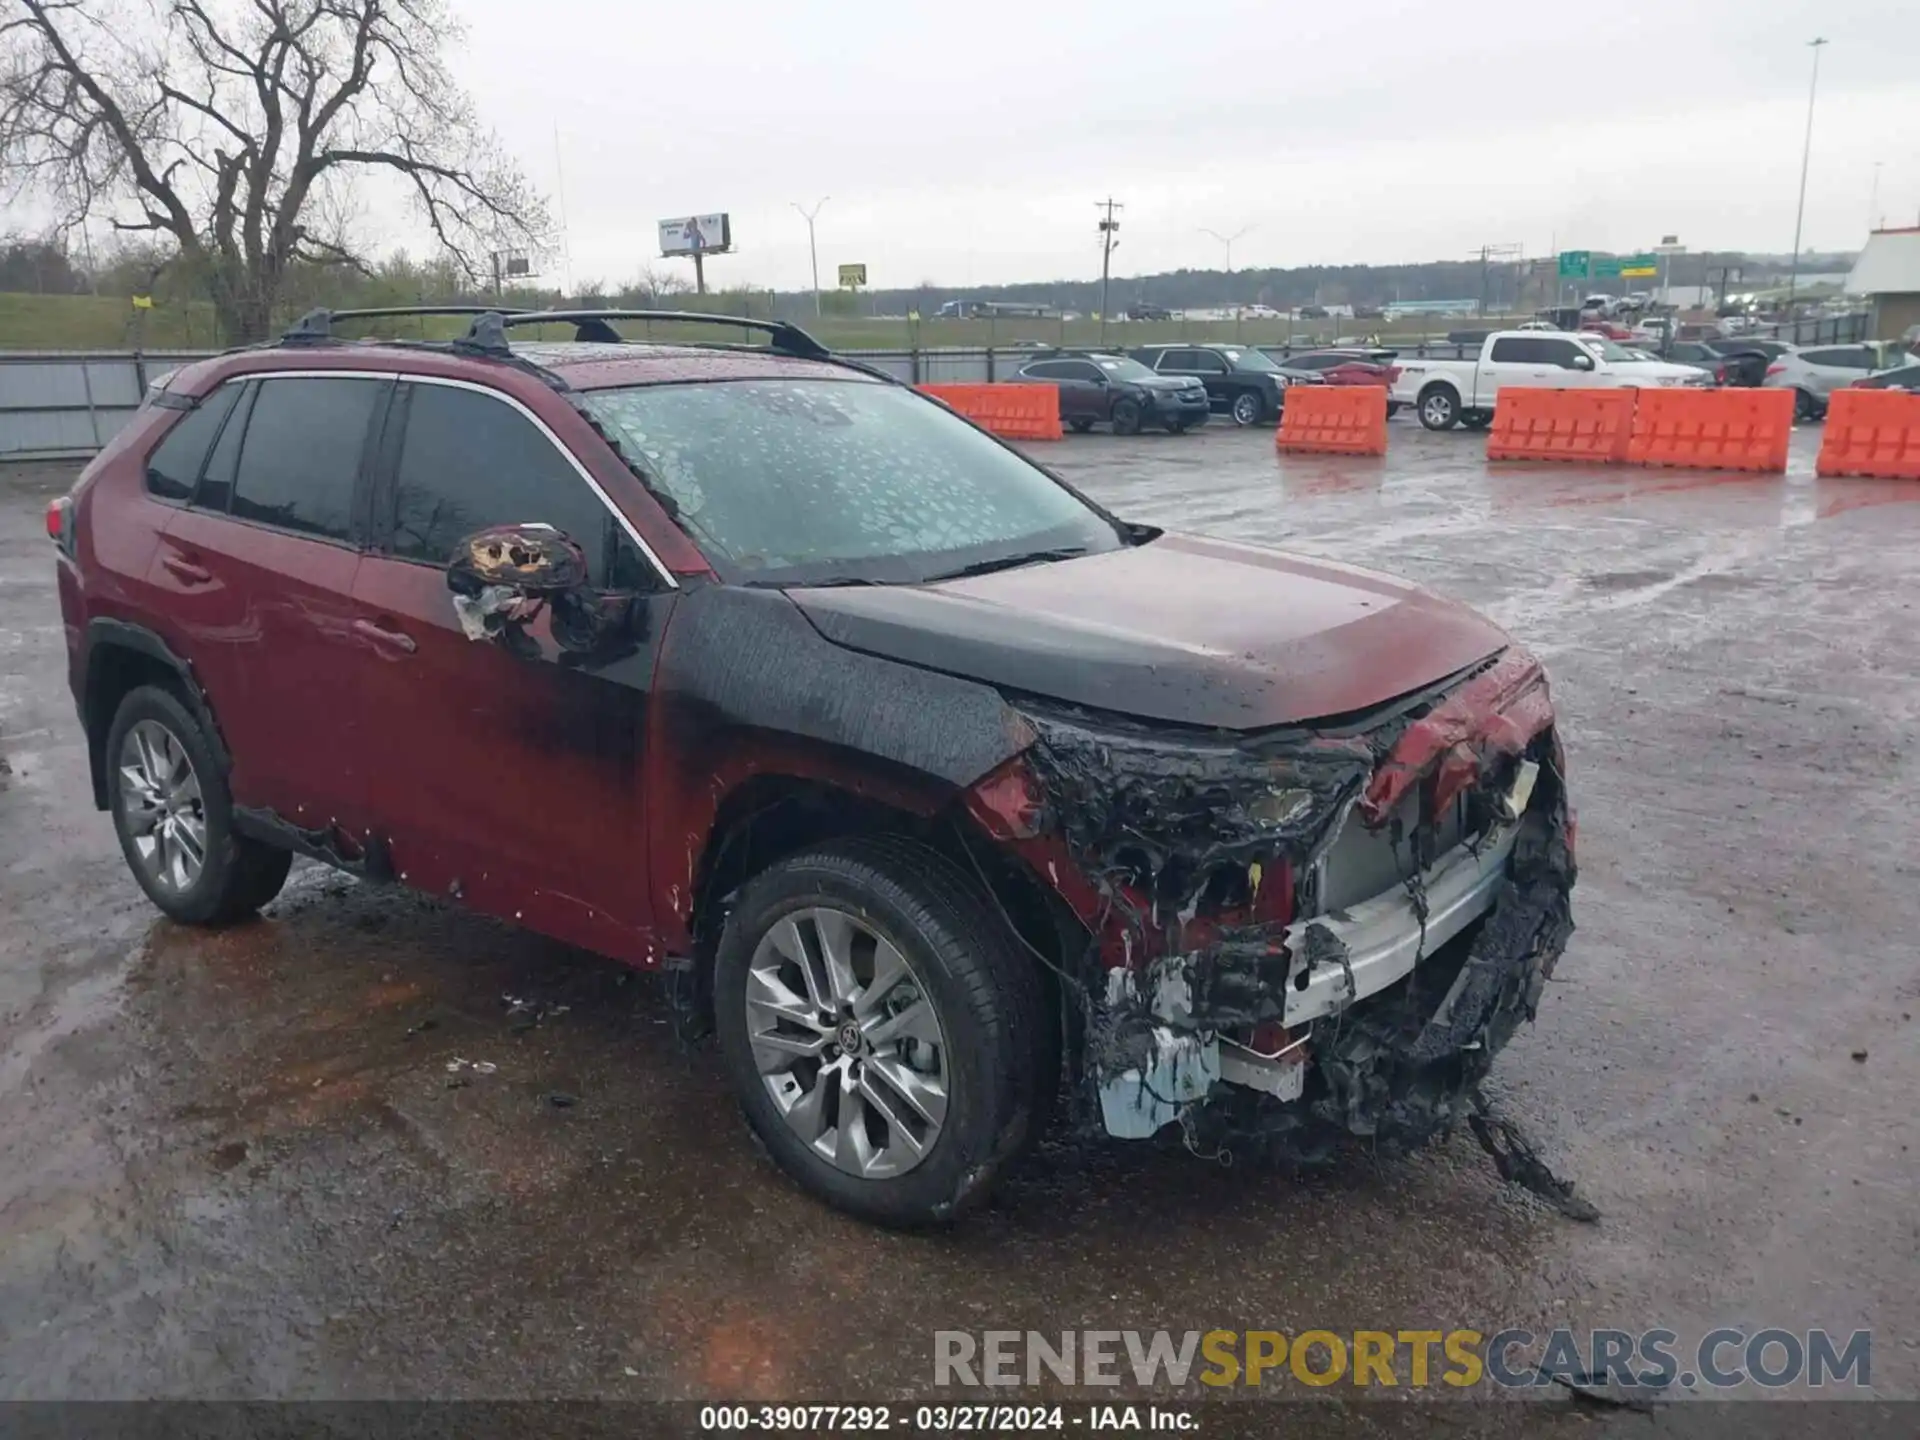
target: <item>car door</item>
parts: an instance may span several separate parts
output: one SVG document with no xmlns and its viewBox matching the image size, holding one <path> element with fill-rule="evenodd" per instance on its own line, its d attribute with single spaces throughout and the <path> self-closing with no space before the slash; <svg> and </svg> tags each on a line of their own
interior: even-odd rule
<svg viewBox="0 0 1920 1440">
<path fill-rule="evenodd" d="M 398 871 L 410 884 L 609 955 L 640 962 L 652 957 L 652 917 L 646 877 L 643 751 L 654 655 L 673 592 L 597 485 L 545 425 L 519 401 L 481 386 L 413 377 L 399 388 L 381 447 L 372 546 L 353 590 L 358 623 L 375 636 L 381 657 L 367 685 L 369 723 L 380 740 L 370 770 L 372 806 Z M 448 560 L 462 538 L 487 527 L 518 524 L 552 525 L 582 546 L 594 590 L 630 597 L 623 638 L 604 655 L 582 656 L 558 644 L 546 612 L 526 626 L 520 654 L 496 639 L 469 639 L 459 623 L 447 582 Z"/>
<path fill-rule="evenodd" d="M 1024 378 L 1058 387 L 1060 419 L 1065 423 L 1079 422 L 1087 423 L 1106 419 L 1103 392 L 1088 383 L 1081 369 L 1092 369 L 1071 361 L 1058 360 L 1037 362 L 1028 365 L 1019 373 Z"/>
<path fill-rule="evenodd" d="M 1237 388 L 1230 379 L 1226 361 L 1214 352 L 1195 349 L 1168 352 L 1167 360 L 1178 357 L 1178 363 L 1163 363 L 1159 368 L 1161 373 L 1194 376 L 1201 380 L 1207 392 L 1212 410 L 1218 412 L 1229 411 Z"/>
<path fill-rule="evenodd" d="M 1542 348 L 1544 342 L 1534 336 L 1508 336 L 1493 340 L 1485 360 L 1477 367 L 1473 395 L 1464 402 L 1469 408 L 1485 408 L 1496 404 L 1498 390 L 1503 386 L 1545 388 L 1564 384 L 1563 373 L 1549 361 Z"/>
<path fill-rule="evenodd" d="M 1581 388 L 1601 385 L 1599 365 L 1592 351 L 1579 342 L 1561 337 L 1544 336 L 1535 338 L 1532 342 L 1549 378 L 1539 382 L 1561 388 Z"/>
<path fill-rule="evenodd" d="M 360 686 L 370 653 L 355 631 L 352 593 L 364 530 L 369 445 L 393 386 L 380 376 L 281 372 L 256 376 L 239 388 L 189 504 L 167 526 L 156 552 L 152 583 L 171 588 L 193 666 L 203 672 L 232 765 L 229 784 L 237 807 L 267 811 L 306 830 L 336 830 L 357 844 L 366 827 Z"/>
<path fill-rule="evenodd" d="M 1840 346 L 1800 351 L 1798 356 L 1807 368 L 1807 388 L 1822 398 L 1829 398 L 1834 389 L 1845 387 L 1870 373 L 1875 359 L 1874 352 L 1866 346 Z"/>
</svg>

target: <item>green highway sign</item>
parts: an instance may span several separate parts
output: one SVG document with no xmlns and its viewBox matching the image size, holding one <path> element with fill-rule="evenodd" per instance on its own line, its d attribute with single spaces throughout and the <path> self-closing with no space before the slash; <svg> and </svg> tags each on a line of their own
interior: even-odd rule
<svg viewBox="0 0 1920 1440">
<path fill-rule="evenodd" d="M 1631 278 L 1657 275 L 1659 270 L 1659 257 L 1651 252 L 1626 256 L 1603 256 L 1592 260 L 1591 278 Z"/>
<path fill-rule="evenodd" d="M 1589 277 L 1591 264 L 1591 255 L 1589 251 L 1577 250 L 1561 252 L 1558 257 L 1558 276 L 1563 279 L 1584 279 Z"/>
</svg>

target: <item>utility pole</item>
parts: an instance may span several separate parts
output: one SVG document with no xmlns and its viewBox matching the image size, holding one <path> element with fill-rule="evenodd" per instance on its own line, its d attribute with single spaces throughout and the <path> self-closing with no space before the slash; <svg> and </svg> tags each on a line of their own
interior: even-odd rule
<svg viewBox="0 0 1920 1440">
<path fill-rule="evenodd" d="M 1100 343 L 1105 346 L 1109 317 L 1108 295 L 1111 253 L 1117 244 L 1116 235 L 1119 225 L 1114 213 L 1125 206 L 1110 197 L 1103 202 L 1096 202 L 1096 208 L 1104 210 L 1104 214 L 1098 226 L 1102 241 L 1102 270 L 1100 292 Z"/>
<path fill-rule="evenodd" d="M 1829 43 L 1824 37 L 1817 37 L 1808 43 L 1813 52 L 1812 76 L 1810 84 L 1808 109 L 1794 238 L 1794 250 L 1791 258 L 1787 313 L 1789 321 L 1793 320 L 1803 222 L 1805 193 L 1807 184 L 1820 55 L 1821 49 Z"/>
<path fill-rule="evenodd" d="M 1877 217 L 1879 188 L 1883 161 L 1874 161 L 1868 218 L 1868 229 L 1870 233 L 1879 226 L 1880 221 Z"/>
<path fill-rule="evenodd" d="M 813 292 L 817 319 L 822 315 L 822 305 L 818 274 L 817 249 L 815 241 L 815 219 L 830 197 L 823 195 L 810 212 L 796 202 L 791 202 L 793 206 L 805 219 L 808 228 Z"/>
</svg>

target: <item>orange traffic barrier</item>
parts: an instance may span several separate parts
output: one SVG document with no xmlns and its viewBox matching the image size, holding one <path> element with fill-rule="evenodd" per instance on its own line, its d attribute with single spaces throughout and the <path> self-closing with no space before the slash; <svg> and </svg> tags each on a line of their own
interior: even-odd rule
<svg viewBox="0 0 1920 1440">
<path fill-rule="evenodd" d="M 1848 389 L 1836 390 L 1831 396 L 1815 472 L 1822 477 L 1870 477 L 1920 480 L 1920 394 L 1886 389 Z"/>
<path fill-rule="evenodd" d="M 1062 438 L 1058 385 L 1011 383 L 1007 384 L 929 384 L 918 386 L 921 392 L 939 399 L 967 418 L 1002 438 L 1041 440 Z"/>
<path fill-rule="evenodd" d="M 1487 450 L 1489 461 L 1560 461 L 1590 463 L 1620 463 L 1626 459 L 1632 434 L 1636 391 L 1629 389 L 1503 387 L 1498 390 Z"/>
<path fill-rule="evenodd" d="M 1292 385 L 1285 391 L 1281 424 L 1276 433 L 1276 448 L 1283 452 L 1329 453 L 1380 456 L 1386 453 L 1387 438 L 1386 427 L 1387 388 L 1379 386 Z"/>
<path fill-rule="evenodd" d="M 1627 462 L 1655 466 L 1785 473 L 1793 421 L 1793 391 L 1781 389 L 1675 389 L 1641 389 L 1634 412 Z"/>
</svg>

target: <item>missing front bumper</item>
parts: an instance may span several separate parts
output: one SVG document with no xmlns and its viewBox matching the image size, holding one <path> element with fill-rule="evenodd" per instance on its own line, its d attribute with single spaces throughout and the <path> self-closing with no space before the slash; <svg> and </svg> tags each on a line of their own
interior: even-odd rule
<svg viewBox="0 0 1920 1440">
<path fill-rule="evenodd" d="M 1456 1120 L 1461 1097 L 1480 1078 L 1521 1019 L 1529 1018 L 1571 930 L 1569 896 L 1573 875 L 1562 806 L 1557 804 L 1443 855 L 1414 885 L 1288 927 L 1284 935 L 1295 958 L 1281 1003 L 1293 1043 L 1279 1056 L 1260 1056 L 1221 1033 L 1193 1008 L 1194 980 L 1221 957 L 1200 953 L 1163 962 L 1135 982 L 1132 971 L 1109 974 L 1109 1013 L 1147 1014 L 1131 1035 L 1109 1040 L 1096 1080 L 1104 1127 L 1114 1138 L 1145 1138 L 1175 1121 L 1224 1139 L 1289 1137 L 1302 1154 L 1343 1133 L 1416 1143 Z"/>
</svg>

